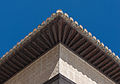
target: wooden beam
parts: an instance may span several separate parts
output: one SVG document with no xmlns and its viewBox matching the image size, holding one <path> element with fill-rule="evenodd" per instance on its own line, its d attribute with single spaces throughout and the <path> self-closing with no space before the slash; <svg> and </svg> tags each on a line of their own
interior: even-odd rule
<svg viewBox="0 0 120 84">
<path fill-rule="evenodd" d="M 78 41 L 84 37 L 78 33 L 77 32 L 77 36 L 76 34 L 75 36 L 70 42 L 68 46 L 71 47 L 72 46 Z"/>
<path fill-rule="evenodd" d="M 24 59 L 28 61 L 26 62 L 31 62 L 32 61 L 32 57 L 31 59 L 30 57 L 25 55 L 23 52 L 22 50 L 22 52 L 20 51 L 16 53 L 20 55 L 20 56 L 26 58 Z"/>
<path fill-rule="evenodd" d="M 31 53 L 28 49 L 24 47 L 23 50 L 24 50 L 24 54 L 28 54 L 26 55 L 32 58 L 32 60 L 37 58 L 36 57 L 36 56 Z"/>
<path fill-rule="evenodd" d="M 100 69 L 101 68 L 107 64 L 107 63 L 111 61 L 110 59 L 104 58 L 96 67 Z"/>
<path fill-rule="evenodd" d="M 73 46 L 72 44 L 71 48 L 74 52 L 75 51 L 84 43 L 88 41 L 84 38 L 79 39 Z"/>
<path fill-rule="evenodd" d="M 62 43 L 66 44 L 65 43 L 68 37 L 69 33 L 71 29 L 70 25 L 66 24 L 65 28 L 64 29 L 63 37 L 62 42 Z"/>
<path fill-rule="evenodd" d="M 91 45 L 89 46 L 80 52 L 80 56 L 85 57 L 83 56 L 89 55 L 90 52 L 96 49 L 97 48 L 93 45 Z"/>
<path fill-rule="evenodd" d="M 74 51 L 77 52 L 79 54 L 83 51 L 92 44 L 90 43 L 88 41 L 86 42 L 80 46 L 79 47 L 77 50 Z"/>
<path fill-rule="evenodd" d="M 88 62 L 92 63 L 95 62 L 96 59 L 103 55 L 103 52 L 101 51 L 96 54 L 97 55 L 91 56 L 93 57 L 89 59 Z"/>
<path fill-rule="evenodd" d="M 104 73 L 107 74 L 109 73 L 117 67 L 118 67 L 118 65 L 114 63 L 111 67 L 105 70 Z"/>
<path fill-rule="evenodd" d="M 71 28 L 71 29 L 68 35 L 67 39 L 65 43 L 66 45 L 70 45 L 69 44 L 75 36 L 76 34 L 77 36 L 77 34 L 76 30 Z"/>
<path fill-rule="evenodd" d="M 84 56 L 85 57 L 83 58 L 88 60 L 99 52 L 100 52 L 100 51 L 98 47 L 93 50 L 88 54 Z"/>
<path fill-rule="evenodd" d="M 113 68 L 115 69 L 113 70 L 109 73 L 108 72 L 108 76 L 111 76 L 117 72 L 120 71 L 120 68 L 119 67 L 115 67 L 117 68 Z"/>
<path fill-rule="evenodd" d="M 103 71 L 107 68 L 113 64 L 113 62 L 111 61 L 109 62 L 99 70 Z"/>
</svg>

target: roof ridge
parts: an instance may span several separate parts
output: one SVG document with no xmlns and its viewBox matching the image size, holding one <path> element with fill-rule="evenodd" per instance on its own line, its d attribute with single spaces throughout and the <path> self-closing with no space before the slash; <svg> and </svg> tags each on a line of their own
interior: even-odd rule
<svg viewBox="0 0 120 84">
<path fill-rule="evenodd" d="M 66 20 L 66 21 L 71 23 L 74 28 L 78 28 L 79 32 L 81 32 L 81 34 L 85 36 L 92 42 L 96 45 L 103 51 L 108 55 L 111 57 L 120 64 L 120 59 L 118 55 L 116 56 L 114 52 L 110 51 L 112 50 L 110 49 L 106 46 L 104 46 L 104 44 L 98 39 L 94 36 L 92 36 L 91 32 L 88 32 L 86 28 L 85 30 L 82 25 L 79 25 L 77 21 L 74 21 L 72 17 L 68 17 L 70 16 L 66 13 L 62 13 L 64 12 L 60 9 L 55 12 L 57 13 L 52 13 L 50 17 L 49 17 L 44 21 L 40 24 L 39 23 L 38 27 L 33 30 L 33 32 L 31 32 L 26 36 L 25 37 L 25 38 L 21 40 L 21 41 L 16 44 L 18 45 L 15 45 L 11 50 L 10 48 L 9 52 L 6 52 L 0 59 L 0 63 L 2 60 L 3 59 L 9 56 L 9 55 L 14 53 L 17 48 L 22 47 L 23 44 L 27 41 L 31 39 L 31 37 L 32 37 L 48 24 L 58 16 L 60 16 Z"/>
</svg>

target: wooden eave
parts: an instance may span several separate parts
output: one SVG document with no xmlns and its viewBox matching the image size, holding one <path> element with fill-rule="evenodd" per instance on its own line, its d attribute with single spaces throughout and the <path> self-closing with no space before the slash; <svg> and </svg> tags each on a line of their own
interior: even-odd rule
<svg viewBox="0 0 120 84">
<path fill-rule="evenodd" d="M 60 43 L 70 50 L 78 56 L 87 62 L 107 77 L 116 83 L 120 84 L 120 66 L 119 62 L 114 59 L 113 57 L 108 54 L 99 46 L 91 39 L 92 37 L 89 38 L 84 31 L 77 27 L 77 25 L 70 20 L 65 16 L 63 14 L 59 14 L 53 17 L 51 21 L 50 20 L 47 24 L 43 23 L 42 27 L 38 28 L 38 30 L 36 31 L 22 43 L 17 46 L 16 48 L 11 51 L 0 60 L 0 84 L 1 84 L 8 80 L 20 71 L 24 69 L 27 66 L 40 57 L 55 46 Z M 65 19 L 66 18 L 68 19 Z"/>
</svg>

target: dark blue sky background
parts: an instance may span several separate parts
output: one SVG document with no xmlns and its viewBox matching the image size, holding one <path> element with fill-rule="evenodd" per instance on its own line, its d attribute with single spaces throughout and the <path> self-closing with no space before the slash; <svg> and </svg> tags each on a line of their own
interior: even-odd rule
<svg viewBox="0 0 120 84">
<path fill-rule="evenodd" d="M 74 20 L 78 21 L 79 24 L 83 25 L 83 27 L 84 27 L 94 35 L 102 42 L 106 45 L 114 52 L 118 55 L 119 55 L 120 51 L 120 9 L 120 0 L 58 0 L 60 1 L 56 0 L 0 0 L 0 57 L 8 51 L 19 41 L 25 37 L 30 32 L 39 24 L 52 14 L 54 11 L 55 13 L 57 9 L 61 9 L 65 12 L 69 14 L 69 16 L 73 17 Z"/>
</svg>

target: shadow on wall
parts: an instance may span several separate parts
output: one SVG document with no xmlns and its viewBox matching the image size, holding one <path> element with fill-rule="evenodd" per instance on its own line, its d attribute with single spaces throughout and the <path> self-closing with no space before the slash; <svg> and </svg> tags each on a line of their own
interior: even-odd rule
<svg viewBox="0 0 120 84">
<path fill-rule="evenodd" d="M 5 84 L 42 84 L 46 81 L 53 77 L 54 76 L 58 74 L 58 62 L 59 58 L 58 55 L 59 57 L 58 52 L 58 47 L 59 46 L 55 47 L 46 53 L 38 59 L 28 66 L 21 71 L 13 77 L 6 82 Z"/>
</svg>

